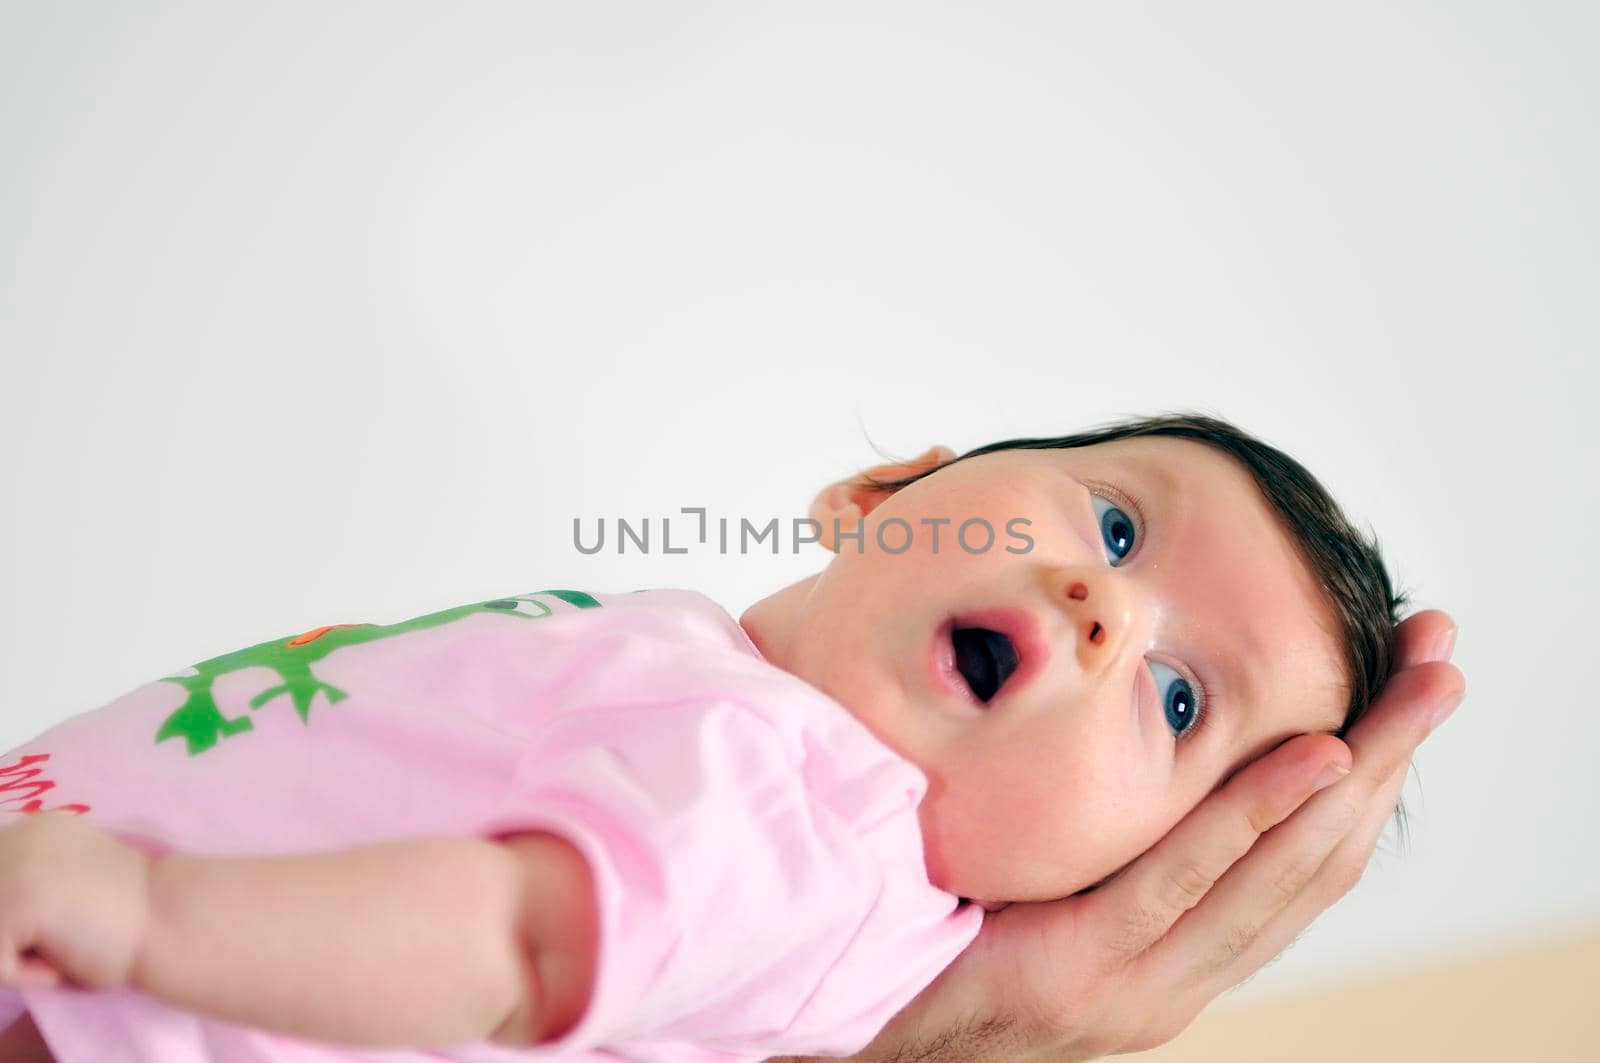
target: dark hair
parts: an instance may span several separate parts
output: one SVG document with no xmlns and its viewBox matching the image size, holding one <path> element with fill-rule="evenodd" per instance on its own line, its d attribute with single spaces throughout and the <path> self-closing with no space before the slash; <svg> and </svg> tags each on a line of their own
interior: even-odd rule
<svg viewBox="0 0 1600 1063">
<path fill-rule="evenodd" d="M 1408 595 L 1394 591 L 1375 536 L 1361 536 L 1326 490 L 1298 461 L 1222 419 L 1188 411 L 1113 422 L 1080 433 L 1054 438 L 1020 438 L 991 443 L 969 451 L 941 465 L 901 479 L 880 481 L 868 476 L 862 479 L 882 489 L 897 490 L 954 463 L 989 453 L 1018 449 L 1058 449 L 1082 447 L 1137 436 L 1165 436 L 1191 439 L 1212 447 L 1237 460 L 1249 473 L 1297 545 L 1338 618 L 1350 693 L 1343 724 L 1336 735 L 1342 739 L 1367 710 L 1392 675 L 1396 654 L 1395 630 Z M 1408 828 L 1403 799 L 1395 808 L 1402 845 Z"/>
</svg>

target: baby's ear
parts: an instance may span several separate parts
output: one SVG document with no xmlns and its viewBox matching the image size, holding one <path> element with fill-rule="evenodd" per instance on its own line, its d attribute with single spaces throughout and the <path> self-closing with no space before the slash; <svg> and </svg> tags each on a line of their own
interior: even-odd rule
<svg viewBox="0 0 1600 1063">
<path fill-rule="evenodd" d="M 820 525 L 819 542 L 830 551 L 837 552 L 833 523 L 837 520 L 840 533 L 853 531 L 863 518 L 894 492 L 890 489 L 878 487 L 872 481 L 882 482 L 900 480 L 942 465 L 956 458 L 955 451 L 938 444 L 912 460 L 872 466 L 850 478 L 829 485 L 821 490 L 812 502 L 808 516 Z"/>
</svg>

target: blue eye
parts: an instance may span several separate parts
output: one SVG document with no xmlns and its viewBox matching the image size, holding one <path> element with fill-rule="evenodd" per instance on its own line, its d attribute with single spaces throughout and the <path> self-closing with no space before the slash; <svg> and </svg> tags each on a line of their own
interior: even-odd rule
<svg viewBox="0 0 1600 1063">
<path fill-rule="evenodd" d="M 1091 497 L 1105 544 L 1112 555 L 1110 563 L 1115 566 L 1130 553 L 1135 544 L 1136 534 L 1134 521 L 1122 510 L 1098 494 L 1092 494 Z"/>
<path fill-rule="evenodd" d="M 1192 727 L 1199 715 L 1198 699 L 1191 685 L 1175 670 L 1165 665 L 1150 660 L 1150 666 L 1161 698 L 1164 714 L 1167 722 L 1176 735 L 1181 735 Z"/>
</svg>

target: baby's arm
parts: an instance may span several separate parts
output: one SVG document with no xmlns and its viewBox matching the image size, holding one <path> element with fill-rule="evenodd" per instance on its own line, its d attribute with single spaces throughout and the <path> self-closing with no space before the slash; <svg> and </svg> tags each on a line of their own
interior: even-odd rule
<svg viewBox="0 0 1600 1063">
<path fill-rule="evenodd" d="M 550 835 L 522 835 L 503 844 L 467 837 L 420 838 L 315 855 L 233 858 L 174 855 L 156 861 L 150 871 L 150 919 L 131 981 L 133 987 L 184 1007 L 311 1038 L 380 1047 L 431 1047 L 482 1038 L 523 1045 L 557 1036 L 577 1021 L 589 993 L 573 978 L 589 945 L 574 930 L 588 901 L 584 861 L 568 844 Z"/>
<path fill-rule="evenodd" d="M 419 838 L 318 854 L 262 857 L 162 856 L 125 875 L 132 850 L 73 817 L 36 816 L 28 846 L 2 851 L 31 863 L 33 875 L 5 899 L 34 906 L 35 955 L 79 984 L 96 984 L 99 971 L 125 967 L 125 984 L 182 1008 L 311 1039 L 377 1047 L 434 1047 L 484 1038 L 522 1046 L 559 1036 L 577 1022 L 587 1004 L 594 974 L 595 918 L 587 864 L 570 844 L 550 834 L 522 834 L 498 842 L 468 837 Z M 95 910 L 136 912 L 132 956 L 107 962 L 107 932 L 92 940 Z M 142 906 L 111 892 L 120 873 L 122 881 L 143 884 Z"/>
</svg>

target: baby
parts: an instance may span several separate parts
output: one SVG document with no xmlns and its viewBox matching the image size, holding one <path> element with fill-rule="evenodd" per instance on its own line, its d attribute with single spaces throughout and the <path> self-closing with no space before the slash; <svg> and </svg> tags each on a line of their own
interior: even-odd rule
<svg viewBox="0 0 1600 1063">
<path fill-rule="evenodd" d="M 725 1061 L 858 1050 L 1011 902 L 1055 899 L 1098 885 L 1144 852 L 1236 770 L 1292 735 L 1347 730 L 1388 680 L 1399 605 L 1380 557 L 1300 464 L 1219 419 L 1175 414 L 1055 439 L 1021 439 L 879 467 L 823 490 L 810 511 L 833 557 L 826 568 L 730 617 L 693 591 L 541 592 L 451 609 L 392 626 L 340 625 L 211 660 L 65 723 L 0 759 L 0 812 L 39 812 L 0 830 L 0 987 L 0 1056 L 37 1026 L 55 1059 L 609 1059 Z M 434 1051 L 365 1055 L 353 1045 Z M 295 709 L 257 713 L 276 697 Z"/>
</svg>

